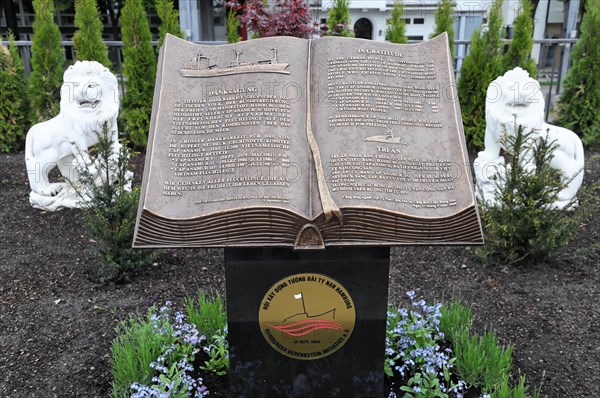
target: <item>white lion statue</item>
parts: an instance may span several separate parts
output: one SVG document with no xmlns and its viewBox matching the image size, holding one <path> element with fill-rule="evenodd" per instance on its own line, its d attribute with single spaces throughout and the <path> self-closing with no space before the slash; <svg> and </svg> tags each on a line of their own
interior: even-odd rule
<svg viewBox="0 0 600 398">
<path fill-rule="evenodd" d="M 504 159 L 501 155 L 502 145 L 501 138 L 503 134 L 515 134 L 516 126 L 521 125 L 525 127 L 526 131 L 534 130 L 534 136 L 544 137 L 548 135 L 549 142 L 555 141 L 557 145 L 551 165 L 562 173 L 563 181 L 567 183 L 566 187 L 559 193 L 557 202 L 553 206 L 561 209 L 568 205 L 575 196 L 583 181 L 584 155 L 582 142 L 575 133 L 567 129 L 549 124 L 544 121 L 545 101 L 538 82 L 530 77 L 526 71 L 518 67 L 493 80 L 488 88 L 486 102 L 486 118 L 485 147 L 484 151 L 479 152 L 474 164 L 478 193 L 486 201 L 491 204 L 495 204 L 496 182 L 497 177 L 501 181 L 506 169 Z M 534 168 L 533 164 L 524 166 Z"/>
<path fill-rule="evenodd" d="M 33 125 L 26 135 L 25 157 L 31 191 L 30 200 L 32 206 L 47 210 L 55 210 L 65 207 L 78 208 L 82 199 L 68 183 L 50 183 L 48 174 L 56 165 L 64 177 L 76 184 L 78 178 L 78 169 L 84 165 L 88 165 L 88 169 L 93 175 L 96 170 L 88 154 L 88 148 L 97 143 L 97 134 L 102 131 L 102 125 L 107 121 L 112 135 L 112 154 L 118 154 L 121 146 L 118 140 L 117 119 L 119 108 L 118 85 L 116 77 L 103 65 L 95 61 L 78 61 L 65 71 L 61 91 L 60 112 L 55 118 Z"/>
</svg>

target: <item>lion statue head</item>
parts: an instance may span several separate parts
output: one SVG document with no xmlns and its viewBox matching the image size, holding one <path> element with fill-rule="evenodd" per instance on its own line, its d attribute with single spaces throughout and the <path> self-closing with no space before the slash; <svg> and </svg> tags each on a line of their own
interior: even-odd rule
<svg viewBox="0 0 600 398">
<path fill-rule="evenodd" d="M 109 69 L 97 62 L 93 61 L 77 61 L 75 64 L 68 67 L 63 76 L 63 84 L 61 90 L 60 113 L 67 112 L 72 112 L 71 117 L 82 118 L 82 121 L 86 122 L 99 120 L 110 121 L 118 115 L 119 107 L 119 101 L 118 84 L 115 75 L 111 73 Z"/>
<path fill-rule="evenodd" d="M 515 122 L 531 129 L 540 129 L 544 122 L 545 100 L 539 82 L 529 76 L 528 72 L 519 67 L 517 67 L 494 80 L 488 87 L 486 101 L 486 135 L 490 132 L 497 139 L 506 129 L 508 133 L 513 133 Z"/>
</svg>

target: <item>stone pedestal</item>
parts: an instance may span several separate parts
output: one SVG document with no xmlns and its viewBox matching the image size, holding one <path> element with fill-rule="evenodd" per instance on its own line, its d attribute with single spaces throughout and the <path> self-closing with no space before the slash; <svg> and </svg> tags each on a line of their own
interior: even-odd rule
<svg viewBox="0 0 600 398">
<path fill-rule="evenodd" d="M 273 248 L 225 249 L 227 302 L 230 354 L 230 397 L 263 398 L 321 398 L 325 397 L 366 398 L 383 396 L 383 370 L 388 290 L 389 247 L 364 248 L 356 247 L 307 251 Z"/>
</svg>

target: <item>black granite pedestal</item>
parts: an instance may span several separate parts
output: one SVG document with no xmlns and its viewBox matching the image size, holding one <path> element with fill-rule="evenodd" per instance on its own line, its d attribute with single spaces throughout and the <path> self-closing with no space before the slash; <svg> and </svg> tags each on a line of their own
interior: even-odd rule
<svg viewBox="0 0 600 398">
<path fill-rule="evenodd" d="M 303 251 L 275 248 L 231 248 L 225 250 L 227 302 L 230 354 L 230 398 L 331 398 L 335 397 L 352 398 L 383 398 L 383 370 L 388 290 L 389 258 L 389 248 L 336 247 L 323 250 Z M 319 275 L 328 281 L 335 281 L 345 289 L 351 299 L 355 314 L 355 323 L 351 333 L 341 347 L 326 355 L 315 358 L 297 359 L 283 354 L 268 343 L 259 323 L 259 312 L 267 306 L 265 296 L 280 281 L 297 274 Z"/>
</svg>

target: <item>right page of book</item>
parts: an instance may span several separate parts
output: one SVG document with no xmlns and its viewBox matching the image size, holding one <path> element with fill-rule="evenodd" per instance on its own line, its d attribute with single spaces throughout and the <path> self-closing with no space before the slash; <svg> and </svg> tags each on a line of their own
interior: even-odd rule
<svg viewBox="0 0 600 398">
<path fill-rule="evenodd" d="M 313 42 L 312 57 L 312 123 L 322 160 L 328 188 L 336 205 L 346 213 L 352 213 L 352 209 L 364 209 L 396 214 L 419 221 L 449 219 L 469 211 L 475 235 L 480 231 L 453 70 L 449 53 L 447 38 L 444 34 L 423 43 L 402 45 L 367 40 L 326 37 Z"/>
</svg>

